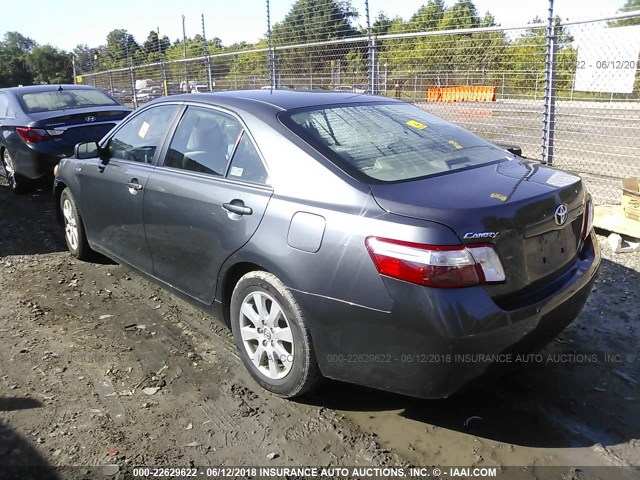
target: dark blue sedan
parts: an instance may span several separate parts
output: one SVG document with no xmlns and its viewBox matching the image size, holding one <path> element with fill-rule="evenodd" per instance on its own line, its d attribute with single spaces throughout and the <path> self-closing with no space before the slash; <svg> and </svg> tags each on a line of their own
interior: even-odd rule
<svg viewBox="0 0 640 480">
<path fill-rule="evenodd" d="M 578 316 L 590 293 L 601 259 L 592 227 L 593 205 L 580 178 L 517 156 L 412 105 L 383 98 L 357 94 L 258 90 L 168 97 L 152 102 L 133 113 L 98 143 L 79 144 L 74 158 L 62 159 L 53 185 L 69 251 L 78 258 L 89 258 L 94 250 L 133 268 L 213 314 L 231 327 L 241 358 L 256 382 L 284 398 L 299 395 L 311 389 L 322 376 L 421 397 L 445 397 L 471 384 L 515 352 L 532 353 L 546 344 Z"/>
<path fill-rule="evenodd" d="M 54 167 L 62 157 L 71 156 L 76 143 L 99 140 L 121 120 L 130 113 L 131 109 L 121 104 L 101 90 L 93 87 L 77 85 L 42 85 L 0 89 L 0 156 L 3 169 L 0 173 L 6 175 L 11 190 L 18 192 L 26 190 L 34 181 L 51 175 Z"/>
</svg>

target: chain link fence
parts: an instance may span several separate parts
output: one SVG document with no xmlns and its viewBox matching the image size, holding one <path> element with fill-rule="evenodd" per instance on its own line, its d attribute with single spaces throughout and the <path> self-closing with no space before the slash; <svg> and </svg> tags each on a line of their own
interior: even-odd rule
<svg viewBox="0 0 640 480">
<path fill-rule="evenodd" d="M 522 26 L 501 27 L 488 20 L 470 28 L 437 29 L 431 19 L 415 17 L 402 31 L 375 32 L 370 25 L 367 11 L 367 27 L 334 40 L 309 41 L 310 35 L 302 42 L 291 30 L 268 27 L 267 39 L 248 49 L 170 60 L 162 58 L 154 63 L 135 65 L 131 59 L 126 67 L 80 75 L 77 81 L 104 89 L 123 102 L 137 107 L 159 96 L 190 92 L 267 88 L 310 90 L 320 89 L 375 94 L 410 101 L 432 113 L 462 126 L 495 143 L 519 145 L 526 157 L 581 174 L 598 203 L 619 203 L 621 178 L 640 175 L 640 80 L 638 52 L 640 48 L 640 11 L 570 22 L 554 16 L 551 4 L 546 20 Z"/>
</svg>

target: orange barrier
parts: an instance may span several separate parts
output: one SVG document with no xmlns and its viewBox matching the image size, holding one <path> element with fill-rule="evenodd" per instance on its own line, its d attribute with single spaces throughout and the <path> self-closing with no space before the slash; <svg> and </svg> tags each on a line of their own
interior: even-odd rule
<svg viewBox="0 0 640 480">
<path fill-rule="evenodd" d="M 465 101 L 482 102 L 496 101 L 496 86 L 454 86 L 452 87 L 445 87 L 441 88 L 437 87 L 427 89 L 427 101 L 432 102 L 461 102 Z"/>
</svg>

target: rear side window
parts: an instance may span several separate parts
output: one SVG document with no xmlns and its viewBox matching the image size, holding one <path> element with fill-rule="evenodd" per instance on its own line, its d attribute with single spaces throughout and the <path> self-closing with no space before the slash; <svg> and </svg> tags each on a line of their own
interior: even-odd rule
<svg viewBox="0 0 640 480">
<path fill-rule="evenodd" d="M 242 137 L 233 155 L 232 162 L 228 174 L 228 178 L 246 181 L 251 183 L 264 184 L 268 184 L 268 175 L 259 155 L 247 134 L 243 132 Z"/>
<path fill-rule="evenodd" d="M 358 177 L 377 182 L 393 182 L 414 179 L 503 160 L 507 157 L 504 151 L 471 133 L 409 104 L 361 104 L 345 106 L 333 106 L 328 108 L 287 112 L 281 115 L 282 122 L 309 144 L 347 171 Z"/>
<path fill-rule="evenodd" d="M 20 94 L 19 97 L 26 113 L 34 113 L 59 110 L 67 110 L 97 106 L 109 106 L 120 105 L 116 101 L 100 90 L 86 89 L 74 89 L 70 88 L 61 90 L 28 93 Z"/>
</svg>

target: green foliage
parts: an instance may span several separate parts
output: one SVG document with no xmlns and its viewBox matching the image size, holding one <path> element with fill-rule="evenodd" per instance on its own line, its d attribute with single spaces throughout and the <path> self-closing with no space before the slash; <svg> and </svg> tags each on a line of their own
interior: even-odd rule
<svg viewBox="0 0 640 480">
<path fill-rule="evenodd" d="M 49 45 L 40 46 L 33 40 L 17 32 L 7 32 L 0 44 L 0 87 L 7 87 L 21 85 L 27 85 L 35 83 L 68 83 L 72 81 L 72 67 L 70 55 Z"/>
<path fill-rule="evenodd" d="M 297 0 L 288 13 L 283 21 L 275 24 L 272 30 L 273 45 L 293 45 L 334 40 L 362 35 L 351 23 L 358 15 L 357 11 L 353 8 L 350 1 L 326 0 Z M 351 45 L 347 47 L 337 44 L 331 44 L 314 47 L 282 50 L 277 52 L 278 75 L 286 79 L 284 83 L 290 82 L 311 84 L 313 75 L 327 75 L 338 65 L 348 63 L 347 57 L 356 46 Z"/>
<path fill-rule="evenodd" d="M 124 29 L 115 29 L 108 33 L 106 46 L 101 50 L 100 62 L 103 67 L 109 69 L 129 66 L 130 59 L 134 64 L 141 63 L 144 57 L 144 53 L 140 46 L 136 41 L 134 37 Z"/>
<path fill-rule="evenodd" d="M 633 17 L 635 18 L 630 18 L 618 20 L 613 22 L 610 22 L 609 26 L 614 27 L 626 26 L 633 25 L 640 25 L 640 17 Z M 640 10 L 640 0 L 627 0 L 621 9 L 617 10 L 620 12 L 628 12 L 633 11 Z"/>
<path fill-rule="evenodd" d="M 411 18 L 409 22 L 412 31 L 431 31 L 439 29 L 439 24 L 443 19 L 445 12 L 445 7 L 444 0 L 429 0 L 428 4 L 421 7 Z"/>
<path fill-rule="evenodd" d="M 390 30 L 394 23 L 394 20 L 390 19 L 384 12 L 380 12 L 372 25 L 372 35 L 384 35 Z"/>
<path fill-rule="evenodd" d="M 507 85 L 516 93 L 530 93 L 537 83 L 541 92 L 545 75 L 546 27 L 541 27 L 527 29 L 525 33 L 511 42 L 506 51 L 508 55 L 505 67 L 510 74 L 508 78 Z M 557 33 L 558 53 L 556 75 L 557 83 L 556 90 L 567 90 L 571 88 L 576 64 L 577 52 L 572 45 L 573 38 L 567 34 L 563 26 L 557 26 Z M 537 17 L 531 22 L 535 24 L 543 22 Z M 560 24 L 560 20 L 557 16 L 555 20 L 556 24 Z"/>
<path fill-rule="evenodd" d="M 162 60 L 166 52 L 171 47 L 171 42 L 167 36 L 159 37 L 157 31 L 150 31 L 145 41 L 142 45 L 142 53 L 148 63 L 158 62 Z"/>
<path fill-rule="evenodd" d="M 506 38 L 502 32 L 479 32 L 462 34 L 434 35 L 390 41 L 381 51 L 381 58 L 396 71 L 404 71 L 406 75 L 419 71 L 423 73 L 432 74 L 436 84 L 440 83 L 442 77 L 454 75 L 458 72 L 483 71 L 500 67 L 507 43 Z M 494 17 L 488 12 L 482 19 L 478 16 L 475 6 L 470 0 L 459 0 L 449 8 L 445 8 L 444 0 L 429 0 L 428 4 L 421 7 L 406 24 L 396 24 L 390 29 L 390 33 L 422 32 L 466 29 L 495 26 Z"/>
<path fill-rule="evenodd" d="M 438 24 L 439 29 L 447 30 L 454 29 L 465 29 L 478 27 L 480 22 L 475 6 L 471 0 L 458 0 L 453 6 L 447 9 Z"/>
<path fill-rule="evenodd" d="M 55 83 L 72 83 L 72 68 L 70 55 L 49 45 L 37 46 L 26 56 L 26 65 L 33 75 L 34 83 L 44 83 L 48 84 Z"/>
<path fill-rule="evenodd" d="M 26 57 L 36 45 L 35 41 L 17 32 L 6 32 L 4 39 L 0 44 L 0 87 L 15 86 L 22 84 L 27 85 L 33 83 L 33 75 L 26 63 Z"/>
<path fill-rule="evenodd" d="M 327 0 L 297 0 L 283 21 L 275 24 L 272 30 L 272 36 L 275 44 L 295 44 L 333 40 L 350 36 L 356 35 L 357 31 L 351 24 L 351 20 L 357 18 L 358 14 L 349 1 Z"/>
<path fill-rule="evenodd" d="M 536 17 L 532 23 L 540 25 L 516 34 L 490 28 L 498 26 L 491 12 L 479 14 L 473 0 L 457 0 L 448 7 L 444 0 L 429 0 L 406 21 L 399 17 L 391 18 L 381 11 L 372 23 L 371 35 L 378 38 L 378 63 L 389 84 L 412 82 L 415 90 L 437 86 L 469 84 L 501 86 L 506 93 L 541 94 L 544 83 L 546 36 L 545 22 Z M 79 74 L 151 64 L 148 68 L 135 69 L 136 78 L 152 78 L 159 82 L 166 72 L 170 83 L 190 82 L 205 83 L 208 76 L 206 54 L 211 55 L 212 75 L 217 88 L 242 88 L 263 85 L 269 81 L 267 39 L 254 43 L 241 42 L 226 46 L 217 37 L 204 43 L 201 36 L 172 41 L 152 30 L 140 45 L 127 30 L 115 29 L 108 34 L 104 45 L 92 48 L 79 44 L 72 53 Z M 297 85 L 358 84 L 367 82 L 370 50 L 366 29 L 353 22 L 359 17 L 350 0 L 296 0 L 283 20 L 275 24 L 272 31 L 272 43 L 275 47 L 275 66 L 280 83 Z M 39 47 L 34 41 L 10 31 L 0 43 L 0 60 L 5 68 L 0 70 L 0 83 L 9 84 L 53 81 L 69 77 L 62 60 L 64 53 L 49 47 Z M 572 87 L 577 53 L 570 38 L 557 17 L 558 36 L 557 90 L 568 92 Z M 123 70 L 108 76 L 110 82 L 127 84 L 129 73 Z M 627 0 L 622 10 L 640 9 L 640 0 Z M 640 23 L 626 18 L 609 24 L 615 26 Z M 384 36 L 414 32 L 423 34 L 389 39 Z M 185 58 L 202 60 L 180 62 Z"/>
</svg>

